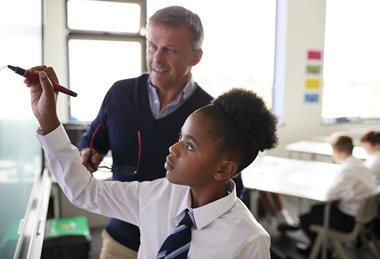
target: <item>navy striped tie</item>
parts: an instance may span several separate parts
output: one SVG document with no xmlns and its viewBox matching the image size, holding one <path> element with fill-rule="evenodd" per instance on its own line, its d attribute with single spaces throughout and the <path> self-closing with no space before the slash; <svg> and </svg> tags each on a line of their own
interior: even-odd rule
<svg viewBox="0 0 380 259">
<path fill-rule="evenodd" d="M 191 229 L 193 225 L 193 221 L 192 221 L 190 213 L 188 209 L 185 210 L 185 215 L 179 223 L 173 233 L 169 236 L 166 239 L 163 243 L 157 255 L 157 259 L 165 258 L 166 259 L 186 259 L 190 247 L 191 237 Z"/>
</svg>

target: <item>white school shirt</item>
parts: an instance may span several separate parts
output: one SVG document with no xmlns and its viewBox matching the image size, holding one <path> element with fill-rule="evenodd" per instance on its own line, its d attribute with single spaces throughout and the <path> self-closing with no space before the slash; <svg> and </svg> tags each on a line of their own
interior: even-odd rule
<svg viewBox="0 0 380 259">
<path fill-rule="evenodd" d="M 268 234 L 252 215 L 248 209 L 237 197 L 234 182 L 230 181 L 230 193 L 222 198 L 198 208 L 191 209 L 191 202 L 190 187 L 172 184 L 165 178 L 149 182 L 132 182 L 100 181 L 93 178 L 81 163 L 78 150 L 70 142 L 61 124 L 56 130 L 44 136 L 36 134 L 46 154 L 50 168 L 60 186 L 67 197 L 74 205 L 92 212 L 119 219 L 136 225 L 140 228 L 141 236 L 141 243 L 138 253 L 138 258 L 151 259 L 155 258 L 159 249 L 167 236 L 171 234 L 184 214 L 184 210 L 188 208 L 192 211 L 196 225 L 192 229 L 192 238 L 188 258 L 192 259 L 249 258 L 265 259 L 270 257 L 269 249 L 270 245 L 270 238 Z"/>
<path fill-rule="evenodd" d="M 368 157 L 365 162 L 365 166 L 368 167 L 373 174 L 375 176 L 377 185 L 380 185 L 380 151 L 378 151 L 376 152 L 368 155 Z"/>
<path fill-rule="evenodd" d="M 372 174 L 369 169 L 365 167 L 362 161 L 351 156 L 344 160 L 341 164 L 340 172 L 335 180 L 334 184 L 330 188 L 328 194 L 328 198 L 332 200 L 336 199 L 340 200 L 339 209 L 343 212 L 347 214 L 355 217 L 357 213 L 360 204 L 363 199 L 376 193 L 376 185 Z"/>
</svg>

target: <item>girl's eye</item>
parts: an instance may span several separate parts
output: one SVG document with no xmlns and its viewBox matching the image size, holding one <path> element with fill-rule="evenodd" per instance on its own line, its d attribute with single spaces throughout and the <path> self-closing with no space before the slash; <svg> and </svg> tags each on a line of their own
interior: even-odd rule
<svg viewBox="0 0 380 259">
<path fill-rule="evenodd" d="M 192 143 L 188 142 L 186 142 L 186 149 L 190 151 L 193 151 L 194 149 L 194 145 L 193 147 Z"/>
<path fill-rule="evenodd" d="M 191 151 L 195 150 L 194 149 L 194 147 L 192 143 L 188 141 L 185 141 L 185 149 Z M 182 141 L 183 140 L 183 136 L 180 134 L 179 133 L 178 140 L 178 141 Z"/>
</svg>

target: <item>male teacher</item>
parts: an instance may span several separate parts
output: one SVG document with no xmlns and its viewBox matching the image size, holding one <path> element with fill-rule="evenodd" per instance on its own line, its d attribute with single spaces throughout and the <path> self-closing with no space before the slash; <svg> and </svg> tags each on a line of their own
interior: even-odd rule
<svg viewBox="0 0 380 259">
<path fill-rule="evenodd" d="M 82 136 L 79 146 L 81 150 L 82 162 L 90 171 L 95 171 L 103 156 L 111 149 L 113 164 L 113 180 L 120 181 L 148 181 L 165 177 L 164 163 L 170 146 L 177 141 L 182 126 L 186 118 L 195 110 L 209 103 L 212 97 L 201 88 L 192 78 L 191 69 L 201 60 L 202 54 L 203 29 L 201 21 L 198 15 L 182 7 L 172 6 L 159 10 L 149 18 L 147 29 L 147 52 L 146 56 L 149 73 L 138 77 L 117 81 L 107 92 L 97 116 L 86 133 Z M 111 219 L 102 234 L 103 240 L 100 259 L 136 259 L 140 241 L 140 233 L 138 227 L 116 219 Z M 243 187 L 240 176 L 236 181 L 238 194 L 242 194 Z"/>
</svg>

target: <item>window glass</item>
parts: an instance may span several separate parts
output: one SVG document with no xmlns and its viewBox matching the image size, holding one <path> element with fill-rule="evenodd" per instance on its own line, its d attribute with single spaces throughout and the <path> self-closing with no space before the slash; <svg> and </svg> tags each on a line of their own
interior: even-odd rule
<svg viewBox="0 0 380 259">
<path fill-rule="evenodd" d="M 202 21 L 205 33 L 203 48 L 203 56 L 201 62 L 193 68 L 194 79 L 207 91 L 215 96 L 233 87 L 241 87 L 254 90 L 265 99 L 268 105 L 272 106 L 272 99 L 274 66 L 275 46 L 276 1 L 243 0 L 235 1 L 209 1 L 195 0 L 191 1 L 181 0 L 172 1 L 164 0 L 147 1 L 148 17 L 160 8 L 171 5 L 181 5 L 197 13 Z"/>
<path fill-rule="evenodd" d="M 32 233 L 25 233 L 25 228 L 20 228 L 22 220 L 35 213 L 36 203 L 31 204 L 35 196 L 33 192 L 39 184 L 39 177 L 42 169 L 41 148 L 36 138 L 37 122 L 31 111 L 30 92 L 23 82 L 25 79 L 3 66 L 10 65 L 20 66 L 26 69 L 42 63 L 42 0 L 15 0 L 13 1 L 0 1 L 0 67 L 4 67 L 0 72 L 0 196 L 0 258 L 21 258 L 20 252 L 21 248 L 28 249 L 28 243 L 22 240 L 27 240 L 31 242 Z"/>
<path fill-rule="evenodd" d="M 118 80 L 137 76 L 141 74 L 141 54 L 142 48 L 141 44 L 137 42 L 121 41 L 85 40 L 73 39 L 69 41 L 69 55 L 70 65 L 69 69 L 70 79 L 70 88 L 78 93 L 78 98 L 70 98 L 70 104 L 71 116 L 70 121 L 92 121 L 96 116 L 98 112 L 104 96 L 113 83 Z"/>
<path fill-rule="evenodd" d="M 322 108 L 322 117 L 326 119 L 349 118 L 380 118 L 379 100 L 380 92 L 380 74 L 378 71 L 378 62 L 380 59 L 380 34 L 377 33 L 380 22 L 380 17 L 378 13 L 380 9 L 380 1 L 374 0 L 347 0 L 343 1 L 326 1 L 326 13 L 324 63 L 324 82 Z"/>
<path fill-rule="evenodd" d="M 126 3 L 107 1 L 97 1 L 69 0 L 67 3 L 68 27 L 72 29 L 99 31 L 122 32 L 138 32 L 140 29 L 140 5 L 133 3 Z"/>
<path fill-rule="evenodd" d="M 12 1 L 6 4 L 1 4 L 0 19 L 0 42 L 1 46 L 0 51 L 0 67 L 7 65 L 19 66 L 26 69 L 42 63 L 42 45 L 41 12 L 41 4 L 37 1 L 24 1 L 19 0 Z M 17 120 L 32 119 L 33 117 L 30 107 L 30 100 L 29 91 L 25 89 L 24 79 L 10 70 L 5 68 L 0 71 L 0 85 L 4 94 L 0 94 L 0 102 L 3 107 L 8 107 L 8 109 L 0 109 L 0 119 Z M 18 8 L 21 4 L 24 8 Z M 17 97 L 17 102 L 14 101 Z"/>
</svg>

